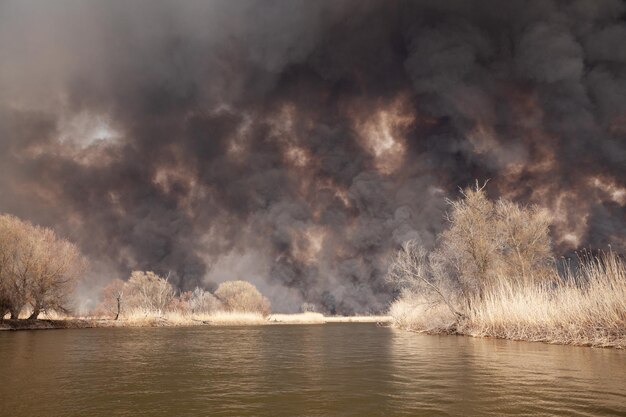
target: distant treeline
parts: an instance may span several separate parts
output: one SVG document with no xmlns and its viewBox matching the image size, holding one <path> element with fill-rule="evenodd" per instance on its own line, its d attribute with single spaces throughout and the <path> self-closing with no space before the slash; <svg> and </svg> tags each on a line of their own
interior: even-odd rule
<svg viewBox="0 0 626 417">
<path fill-rule="evenodd" d="M 193 291 L 178 293 L 166 279 L 152 272 L 134 271 L 126 282 L 116 278 L 102 289 L 101 303 L 92 314 L 99 316 L 109 316 L 113 318 L 142 316 L 155 317 L 161 316 L 165 313 L 177 313 L 183 315 L 204 315 L 214 313 L 218 311 L 247 313 L 259 313 L 265 316 L 270 313 L 270 301 L 260 293 L 255 286 L 246 281 L 228 281 L 221 283 L 213 294 L 201 288 L 197 288 Z"/>
<path fill-rule="evenodd" d="M 75 287 L 84 274 L 87 264 L 76 245 L 58 236 L 50 229 L 34 225 L 10 215 L 0 215 L 0 321 L 8 315 L 12 319 L 19 319 L 23 313 L 27 319 L 37 319 L 41 313 L 52 313 L 63 316 L 70 315 Z M 116 278 L 103 288 L 100 303 L 92 314 L 117 318 L 126 316 L 159 317 L 165 313 L 196 314 L 210 314 L 218 311 L 227 312 L 258 313 L 265 316 L 270 313 L 270 302 L 251 283 L 244 281 L 228 281 L 220 284 L 213 294 L 201 288 L 180 293 L 169 283 L 167 277 L 162 277 L 152 272 L 134 271 L 126 282 Z"/>
</svg>

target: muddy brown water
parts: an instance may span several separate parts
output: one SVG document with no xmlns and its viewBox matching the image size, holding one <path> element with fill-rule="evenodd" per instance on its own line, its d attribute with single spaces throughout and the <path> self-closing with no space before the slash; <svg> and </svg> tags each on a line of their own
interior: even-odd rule
<svg viewBox="0 0 626 417">
<path fill-rule="evenodd" d="M 607 416 L 626 415 L 626 351 L 450 336 L 427 336 L 366 324 L 344 323 L 340 324 L 245 327 L 134 328 L 0 332 L 0 415 L 13 417 L 32 416 L 444 416 L 493 416 L 512 415 Z"/>
</svg>

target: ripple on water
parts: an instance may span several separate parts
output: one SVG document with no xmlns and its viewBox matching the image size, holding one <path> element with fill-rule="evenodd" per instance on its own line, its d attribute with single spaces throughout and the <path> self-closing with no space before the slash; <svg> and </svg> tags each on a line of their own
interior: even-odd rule
<svg viewBox="0 0 626 417">
<path fill-rule="evenodd" d="M 0 334 L 0 353 L 3 382 L 0 386 L 0 416 L 273 416 L 433 416 L 442 415 L 485 416 L 514 415 L 597 416 L 626 414 L 626 352 L 465 337 L 420 335 L 367 324 L 351 323 L 299 326 L 157 328 L 153 329 L 96 329 L 6 333 Z"/>
</svg>

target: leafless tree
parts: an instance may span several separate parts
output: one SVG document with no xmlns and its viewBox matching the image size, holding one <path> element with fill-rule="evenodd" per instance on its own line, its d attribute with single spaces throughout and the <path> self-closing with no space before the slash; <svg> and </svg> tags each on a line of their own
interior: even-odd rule
<svg viewBox="0 0 626 417">
<path fill-rule="evenodd" d="M 160 315 L 164 312 L 169 304 L 174 300 L 176 293 L 172 286 L 168 281 L 169 277 L 163 278 L 153 272 L 133 271 L 126 285 L 127 293 L 127 304 L 132 308 L 138 308 L 147 311 L 153 311 Z"/>
<path fill-rule="evenodd" d="M 453 288 L 444 281 L 438 279 L 437 275 L 433 274 L 427 251 L 414 241 L 407 241 L 397 253 L 389 269 L 387 276 L 387 281 L 403 292 L 405 296 L 417 293 L 421 295 L 426 299 L 430 299 L 433 304 L 440 303 L 445 304 L 450 311 L 455 317 L 462 318 L 464 315 L 455 304 L 458 297 Z"/>
<path fill-rule="evenodd" d="M 433 304 L 442 303 L 458 318 L 465 317 L 476 297 L 481 300 L 485 292 L 499 283 L 518 284 L 551 279 L 552 264 L 550 240 L 548 228 L 550 219 L 546 212 L 535 206 L 523 207 L 507 200 L 489 201 L 483 186 L 477 185 L 473 188 L 464 190 L 460 199 L 449 202 L 451 208 L 448 218 L 451 227 L 441 234 L 437 247 L 430 253 L 413 241 L 408 242 L 400 249 L 390 267 L 387 278 L 396 287 L 405 292 L 406 299 L 415 299 L 412 295 L 419 294 L 422 299 L 430 300 Z"/>
<path fill-rule="evenodd" d="M 69 298 L 85 268 L 86 262 L 75 245 L 56 236 L 54 232 L 50 229 L 35 227 L 36 234 L 35 255 L 35 264 L 30 277 L 30 301 L 32 305 L 32 313 L 29 318 L 36 319 L 42 311 L 51 310 L 68 313 Z"/>
<path fill-rule="evenodd" d="M 98 308 L 101 311 L 114 316 L 114 320 L 118 320 L 124 308 L 124 294 L 126 287 L 126 283 L 120 279 L 114 279 L 105 286 L 101 291 L 101 302 Z"/>
<path fill-rule="evenodd" d="M 268 299 L 262 295 L 254 285 L 246 281 L 227 281 L 220 284 L 215 292 L 215 296 L 219 299 L 227 311 L 254 312 L 259 312 L 265 315 L 270 314 L 270 303 Z"/>
<path fill-rule="evenodd" d="M 30 278 L 35 269 L 35 263 L 36 237 L 33 226 L 28 224 L 13 216 L 7 215 L 0 215 L 0 287 L 4 308 L 4 312 L 9 311 L 12 319 L 17 319 L 22 309 L 28 303 L 31 283 Z"/>
<path fill-rule="evenodd" d="M 188 301 L 190 309 L 193 314 L 205 314 L 213 312 L 220 309 L 221 305 L 220 301 L 211 293 L 200 288 L 196 286 L 196 288 L 191 294 Z"/>
<path fill-rule="evenodd" d="M 0 301 L 2 313 L 10 311 L 12 319 L 17 319 L 24 306 L 31 304 L 32 310 L 31 319 L 36 319 L 41 312 L 46 310 L 67 311 L 71 293 L 86 264 L 75 245 L 59 237 L 50 229 L 39 227 L 9 215 L 0 215 Z"/>
<path fill-rule="evenodd" d="M 521 282 L 535 282 L 543 279 L 548 276 L 553 264 L 551 240 L 548 232 L 551 218 L 547 210 L 534 206 L 523 207 L 506 200 L 499 200 L 496 204 L 496 212 L 495 227 L 505 270 L 503 274 L 513 280 Z"/>
</svg>

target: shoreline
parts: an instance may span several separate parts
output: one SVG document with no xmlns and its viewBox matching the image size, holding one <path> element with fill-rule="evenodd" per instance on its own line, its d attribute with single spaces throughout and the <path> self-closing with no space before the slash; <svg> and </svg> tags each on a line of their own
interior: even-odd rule
<svg viewBox="0 0 626 417">
<path fill-rule="evenodd" d="M 582 342 L 557 340 L 539 337 L 535 338 L 516 338 L 501 336 L 494 334 L 480 334 L 460 331 L 430 330 L 421 330 L 409 327 L 401 326 L 394 324 L 392 320 L 389 324 L 392 328 L 412 333 L 436 336 L 459 336 L 480 339 L 489 339 L 506 340 L 518 342 L 539 343 L 561 346 L 586 347 L 593 348 L 626 350 L 626 343 L 622 343 L 619 339 L 604 343 L 595 343 L 591 341 Z"/>
<path fill-rule="evenodd" d="M 254 314 L 221 314 L 213 316 L 187 317 L 177 317 L 173 319 L 166 317 L 152 316 L 128 319 L 124 318 L 117 320 L 109 318 L 70 318 L 50 319 L 46 318 L 33 320 L 25 319 L 14 320 L 6 319 L 0 322 L 0 331 L 41 330 L 66 329 L 109 328 L 171 327 L 210 326 L 246 326 L 285 325 L 294 324 L 303 325 L 337 323 L 375 323 L 390 324 L 393 319 L 389 316 L 324 316 L 318 313 L 290 314 L 272 314 L 266 317 Z"/>
<path fill-rule="evenodd" d="M 475 334 L 456 331 L 452 332 L 419 330 L 394 324 L 392 316 L 324 316 L 320 314 L 305 313 L 307 314 L 273 314 L 259 320 L 252 317 L 240 317 L 225 319 L 219 316 L 212 320 L 210 318 L 198 319 L 191 317 L 184 321 L 175 321 L 162 317 L 148 317 L 143 320 L 127 319 L 114 320 L 109 318 L 75 318 L 53 319 L 38 319 L 34 320 L 24 319 L 14 320 L 6 319 L 0 322 L 0 331 L 51 330 L 105 328 L 150 328 L 207 326 L 212 327 L 239 326 L 305 325 L 315 325 L 337 323 L 373 323 L 407 332 L 437 336 L 459 336 L 477 338 L 507 340 L 532 343 L 610 349 L 626 349 L 626 345 L 619 344 L 570 343 L 559 341 L 539 338 L 535 339 L 510 338 L 486 334 Z"/>
</svg>

